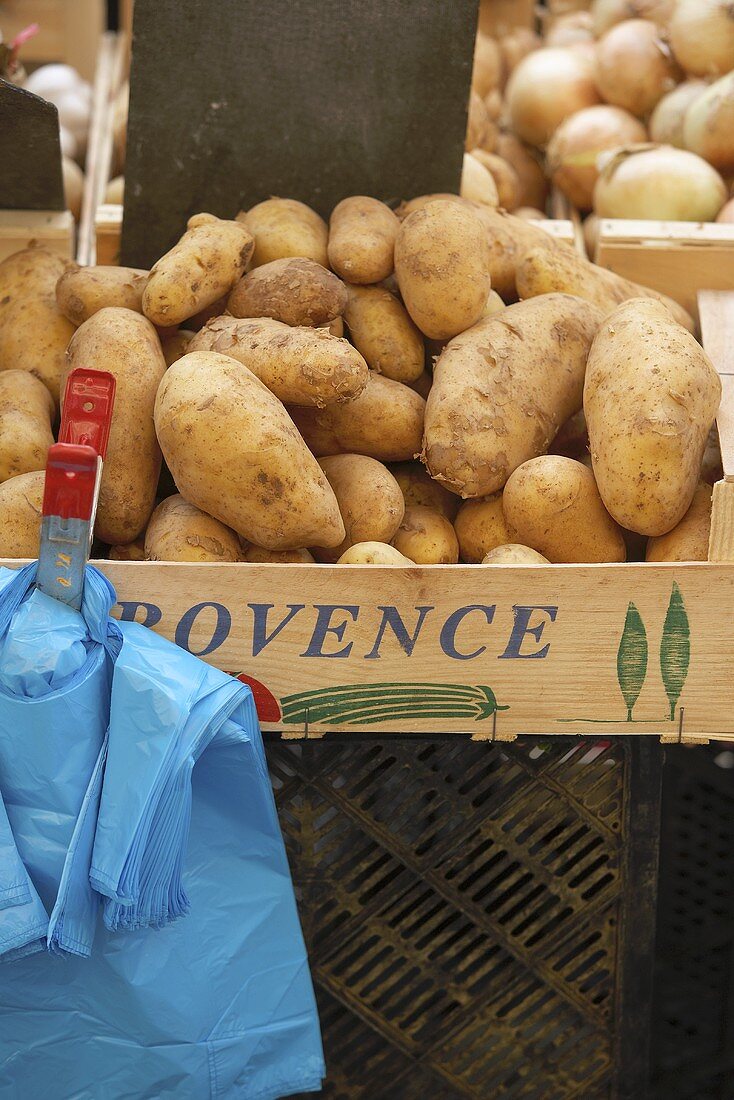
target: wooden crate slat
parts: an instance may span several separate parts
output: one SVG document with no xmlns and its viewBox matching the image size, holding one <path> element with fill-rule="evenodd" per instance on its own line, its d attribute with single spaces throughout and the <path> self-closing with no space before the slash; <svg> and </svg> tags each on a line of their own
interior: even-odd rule
<svg viewBox="0 0 734 1100">
<path fill-rule="evenodd" d="M 74 252 L 74 220 L 70 211 L 46 211 L 0 210 L 0 262 L 15 252 L 30 247 L 39 246 L 72 259 Z"/>
<path fill-rule="evenodd" d="M 725 481 L 734 481 L 734 293 L 706 289 L 700 291 L 698 297 L 702 342 L 721 379 L 722 385 L 722 398 L 717 423 Z"/>
</svg>

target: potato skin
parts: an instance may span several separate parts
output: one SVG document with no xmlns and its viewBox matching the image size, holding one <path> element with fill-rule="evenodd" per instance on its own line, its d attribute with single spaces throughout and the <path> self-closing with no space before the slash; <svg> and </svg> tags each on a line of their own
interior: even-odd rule
<svg viewBox="0 0 734 1100">
<path fill-rule="evenodd" d="M 327 549 L 317 547 L 313 553 L 317 561 L 336 562 L 351 545 L 364 542 L 390 542 L 402 521 L 405 509 L 403 495 L 395 478 L 383 464 L 367 456 L 354 454 L 344 454 L 322 458 L 319 463 L 335 493 L 345 528 L 345 538 L 339 546 Z"/>
<path fill-rule="evenodd" d="M 118 561 L 142 561 L 146 560 L 144 536 L 140 536 L 135 540 L 126 544 L 120 544 L 109 547 L 108 559 Z"/>
<path fill-rule="evenodd" d="M 484 499 L 467 500 L 461 504 L 454 520 L 454 527 L 459 543 L 461 561 L 468 563 L 480 563 L 491 550 L 510 541 L 510 534 L 505 519 L 502 503 L 502 493 L 498 492 Z"/>
<path fill-rule="evenodd" d="M 507 543 L 496 547 L 489 551 L 482 560 L 481 565 L 507 565 L 526 564 L 531 565 L 550 564 L 547 558 L 531 548 L 518 543 Z"/>
<path fill-rule="evenodd" d="M 188 330 L 180 329 L 169 336 L 161 337 L 161 346 L 167 367 L 170 366 L 187 352 L 189 345 L 195 334 Z"/>
<path fill-rule="evenodd" d="M 54 442 L 52 423 L 55 411 L 53 399 L 44 384 L 25 370 L 0 371 L 0 483 L 19 474 L 45 469 L 48 449 Z"/>
<path fill-rule="evenodd" d="M 518 294 L 525 299 L 546 293 L 563 292 L 576 295 L 593 303 L 607 315 L 627 300 L 644 297 L 663 302 L 675 320 L 690 332 L 695 332 L 695 322 L 688 312 L 676 302 L 664 295 L 623 278 L 614 273 L 589 262 L 570 249 L 546 249 L 527 250 L 518 263 L 516 271 L 516 282 Z"/>
<path fill-rule="evenodd" d="M 235 359 L 255 374 L 280 400 L 293 405 L 323 407 L 335 403 L 351 401 L 365 390 L 369 379 L 368 367 L 360 353 L 346 340 L 333 336 L 325 329 L 306 327 L 292 327 L 269 318 L 236 318 L 224 316 L 210 320 L 188 345 L 188 351 L 216 351 Z"/>
<path fill-rule="evenodd" d="M 161 383 L 155 405 L 155 424 L 163 454 L 181 493 L 191 502 L 238 533 L 242 538 L 271 550 L 287 550 L 307 545 L 336 546 L 344 539 L 345 531 L 334 493 L 281 403 L 254 374 L 236 360 L 212 351 L 194 351 L 172 364 Z"/>
<path fill-rule="evenodd" d="M 394 546 L 376 542 L 365 542 L 356 544 L 347 549 L 336 563 L 340 565 L 414 565 L 415 563 L 397 550 Z"/>
<path fill-rule="evenodd" d="M 331 268 L 346 281 L 353 284 L 374 284 L 388 277 L 393 271 L 395 242 L 400 224 L 395 214 L 383 202 L 367 196 L 352 196 L 343 200 L 333 209 L 329 224 L 328 257 Z"/>
<path fill-rule="evenodd" d="M 439 200 L 411 213 L 402 223 L 395 243 L 395 269 L 401 295 L 407 310 L 415 324 L 426 336 L 436 339 L 451 338 L 474 324 L 482 314 L 491 286 L 489 270 L 489 249 L 482 223 L 472 208 L 452 201 Z"/>
<path fill-rule="evenodd" d="M 254 237 L 255 247 L 251 262 L 252 269 L 284 257 L 306 257 L 328 269 L 329 263 L 327 250 L 328 232 L 326 223 L 312 208 L 296 200 L 275 197 L 264 201 L 237 215 L 237 221 L 245 224 Z"/>
<path fill-rule="evenodd" d="M 426 402 L 418 394 L 408 387 L 370 371 L 367 385 L 359 396 L 347 402 L 330 404 L 322 410 L 292 406 L 290 410 L 294 421 L 312 452 L 318 457 L 343 453 L 359 453 L 385 462 L 402 461 L 415 457 L 420 450 Z"/>
<path fill-rule="evenodd" d="M 2 324 L 3 310 L 14 302 L 53 293 L 57 282 L 67 271 L 78 270 L 78 264 L 56 253 L 40 248 L 30 248 L 13 253 L 0 263 L 0 325 Z"/>
<path fill-rule="evenodd" d="M 107 452 L 104 464 L 95 527 L 96 536 L 110 545 L 131 543 L 143 530 L 152 512 L 161 465 L 161 452 L 154 429 L 153 412 L 157 388 L 167 368 L 158 337 L 151 323 L 138 313 L 119 307 L 106 307 L 94 314 L 80 326 L 69 346 L 67 361 L 67 375 L 78 366 L 111 372 L 116 380 L 115 403 Z"/>
<path fill-rule="evenodd" d="M 530 547 L 554 563 L 624 562 L 626 554 L 625 543 L 620 529 L 605 509 L 591 471 L 581 463 L 561 456 L 543 455 L 524 463 L 509 478 L 503 494 L 503 507 L 511 541 Z"/>
<path fill-rule="evenodd" d="M 250 545 L 244 551 L 242 560 L 249 563 L 294 564 L 314 564 L 314 558 L 310 551 L 304 548 L 298 548 L 280 551 L 269 550 L 256 545 Z"/>
<path fill-rule="evenodd" d="M 67 270 L 57 282 L 55 290 L 57 305 L 64 316 L 77 327 L 100 309 L 109 306 L 121 307 L 142 313 L 142 299 L 149 272 L 139 269 L 109 266 L 91 266 Z"/>
<path fill-rule="evenodd" d="M 0 484 L 0 557 L 9 558 L 38 558 L 39 552 L 45 474 L 45 470 L 20 474 Z"/>
<path fill-rule="evenodd" d="M 545 452 L 563 422 L 581 407 L 586 359 L 602 316 L 591 304 L 567 295 L 553 294 L 516 304 L 485 320 L 449 343 L 437 362 L 426 409 L 423 460 L 430 474 L 462 497 L 483 497 L 500 490 L 513 470 L 526 461 Z"/>
<path fill-rule="evenodd" d="M 418 505 L 411 505 L 406 507 L 403 519 L 392 541 L 393 546 L 417 564 L 457 564 L 459 555 L 459 545 L 453 526 L 447 518 L 436 510 Z"/>
<path fill-rule="evenodd" d="M 680 561 L 707 561 L 708 555 L 712 506 L 712 486 L 707 483 L 700 483 L 696 488 L 690 507 L 677 525 L 666 534 L 648 539 L 645 560 L 649 562 Z"/>
<path fill-rule="evenodd" d="M 671 318 L 663 304 L 642 297 L 623 304 L 606 319 L 594 341 L 588 361 L 584 399 L 594 473 L 607 510 L 625 528 L 651 537 L 667 533 L 681 520 L 691 504 L 699 477 L 708 435 L 721 399 L 721 382 L 711 362 L 697 341 Z"/>
<path fill-rule="evenodd" d="M 239 222 L 220 219 L 208 214 L 198 214 L 189 219 L 186 231 L 177 243 L 152 268 L 143 294 L 142 305 L 145 316 L 155 324 L 163 327 L 177 325 L 200 312 L 232 289 L 243 273 L 254 249 L 254 240 L 246 227 Z"/>
<path fill-rule="evenodd" d="M 234 317 L 268 317 L 292 326 L 318 326 L 329 323 L 345 311 L 347 300 L 347 289 L 339 278 L 316 262 L 304 257 L 286 257 L 255 268 L 242 277 L 231 292 L 227 301 L 227 308 Z"/>
<path fill-rule="evenodd" d="M 241 560 L 242 554 L 239 540 L 235 532 L 184 499 L 179 493 L 167 498 L 158 505 L 151 516 L 145 534 L 145 560 L 187 562 L 236 562 Z"/>
<path fill-rule="evenodd" d="M 460 506 L 460 499 L 448 490 L 439 482 L 432 479 L 423 466 L 418 461 L 407 461 L 390 466 L 391 471 L 400 486 L 406 505 L 418 504 L 430 507 L 440 512 L 453 522 Z"/>
<path fill-rule="evenodd" d="M 344 314 L 352 342 L 364 357 L 370 368 L 392 380 L 408 384 L 412 383 L 423 373 L 425 360 L 425 349 L 422 335 L 399 300 L 386 289 L 376 286 L 356 286 L 350 285 L 348 289 L 348 300 Z"/>
</svg>

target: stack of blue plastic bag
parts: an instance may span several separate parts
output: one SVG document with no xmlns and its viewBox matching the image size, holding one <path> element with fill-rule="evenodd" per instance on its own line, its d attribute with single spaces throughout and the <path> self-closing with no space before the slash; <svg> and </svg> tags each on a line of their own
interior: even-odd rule
<svg viewBox="0 0 734 1100">
<path fill-rule="evenodd" d="M 320 1089 L 324 1066 L 312 984 L 250 689 L 141 627 L 109 619 L 115 591 L 100 573 L 88 566 L 81 614 L 33 589 L 36 565 L 0 575 L 0 964 L 0 1096 L 20 1100 L 143 1100 L 165 1098 L 262 1100 Z"/>
</svg>

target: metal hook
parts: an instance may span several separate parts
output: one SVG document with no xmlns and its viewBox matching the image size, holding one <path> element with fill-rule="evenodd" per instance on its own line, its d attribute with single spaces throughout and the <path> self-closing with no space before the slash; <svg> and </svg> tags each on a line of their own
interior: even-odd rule
<svg viewBox="0 0 734 1100">
<path fill-rule="evenodd" d="M 494 709 L 492 719 L 492 733 L 491 742 L 493 745 L 496 741 L 497 712 Z"/>
<path fill-rule="evenodd" d="M 305 738 L 308 739 L 309 737 L 309 710 L 307 706 L 305 709 L 305 726 L 304 730 Z"/>
<path fill-rule="evenodd" d="M 678 742 L 679 744 L 683 744 L 682 737 L 684 716 L 684 712 L 685 708 L 681 706 L 679 714 Z"/>
</svg>

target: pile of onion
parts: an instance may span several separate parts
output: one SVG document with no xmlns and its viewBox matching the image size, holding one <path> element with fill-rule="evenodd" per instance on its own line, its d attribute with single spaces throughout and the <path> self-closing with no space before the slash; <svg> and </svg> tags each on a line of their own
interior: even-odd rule
<svg viewBox="0 0 734 1100">
<path fill-rule="evenodd" d="M 734 69 L 734 4 L 729 0 L 679 0 L 669 22 L 669 33 L 671 45 L 679 62 L 688 73 L 699 76 L 711 76 L 722 75 Z"/>
<path fill-rule="evenodd" d="M 727 189 L 721 176 L 701 158 L 687 151 L 668 146 L 654 146 L 647 144 L 620 150 L 613 154 L 602 168 L 595 187 L 594 200 L 595 213 L 601 218 L 618 218 L 681 221 L 713 221 L 727 199 Z"/>
<path fill-rule="evenodd" d="M 553 182 L 579 210 L 586 211 L 592 209 L 594 189 L 598 175 L 597 158 L 600 153 L 646 141 L 646 128 L 637 118 L 621 108 L 608 105 L 596 105 L 583 109 L 568 117 L 558 128 L 547 148 L 547 166 Z"/>
<path fill-rule="evenodd" d="M 656 106 L 649 120 L 650 139 L 655 143 L 672 145 L 681 148 L 685 147 L 683 131 L 686 112 L 692 103 L 706 90 L 707 86 L 704 81 L 691 79 L 682 83 L 663 97 Z"/>
<path fill-rule="evenodd" d="M 541 147 L 548 142 L 560 123 L 575 111 L 599 102 L 592 65 L 583 57 L 571 49 L 545 48 L 528 54 L 513 72 L 507 85 L 506 96 L 512 128 L 519 137 L 530 144 Z"/>
<path fill-rule="evenodd" d="M 519 186 L 517 201 L 519 206 L 544 210 L 549 192 L 549 186 L 544 169 L 537 154 L 520 142 L 516 136 L 508 132 L 501 132 L 498 138 L 495 152 L 513 168 L 518 178 Z"/>
<path fill-rule="evenodd" d="M 683 128 L 684 147 L 704 158 L 726 176 L 734 175 L 734 71 L 721 78 L 710 86 L 691 104 L 686 112 Z"/>
<path fill-rule="evenodd" d="M 660 30 L 654 22 L 637 19 L 618 23 L 604 35 L 597 46 L 597 84 L 602 97 L 609 103 L 624 108 L 640 118 L 646 117 L 664 95 L 675 87 L 682 75 L 669 47 L 660 34 Z"/>
<path fill-rule="evenodd" d="M 674 9 L 676 0 L 593 0 L 591 7 L 592 23 L 595 34 L 599 37 L 613 26 L 621 22 L 635 18 L 651 20 L 661 27 L 666 27 Z"/>
</svg>

